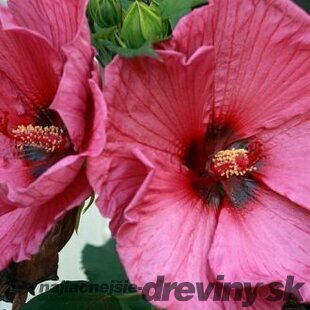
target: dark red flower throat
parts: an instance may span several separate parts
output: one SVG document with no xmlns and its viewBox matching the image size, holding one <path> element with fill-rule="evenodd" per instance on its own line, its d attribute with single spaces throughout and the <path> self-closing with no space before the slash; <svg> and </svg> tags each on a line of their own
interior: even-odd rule
<svg viewBox="0 0 310 310">
<path fill-rule="evenodd" d="M 217 208 L 221 206 L 224 197 L 226 196 L 234 207 L 239 208 L 243 206 L 246 201 L 252 197 L 255 187 L 255 179 L 253 173 L 259 168 L 259 164 L 263 156 L 263 151 L 261 143 L 255 138 L 233 142 L 234 132 L 229 126 L 217 125 L 215 126 L 210 126 L 205 136 L 194 138 L 190 143 L 185 153 L 184 162 L 187 167 L 193 172 L 192 184 L 193 188 L 207 204 Z"/>
<path fill-rule="evenodd" d="M 58 160 L 70 153 L 71 145 L 66 129 L 58 114 L 52 110 L 46 109 L 41 109 L 35 116 L 33 123 L 26 122 L 11 128 L 9 125 L 10 114 L 6 111 L 0 119 L 0 133 L 10 140 L 14 144 L 20 158 L 24 159 L 27 165 L 31 164 L 33 166 L 32 173 L 34 177 L 37 177 Z"/>
</svg>

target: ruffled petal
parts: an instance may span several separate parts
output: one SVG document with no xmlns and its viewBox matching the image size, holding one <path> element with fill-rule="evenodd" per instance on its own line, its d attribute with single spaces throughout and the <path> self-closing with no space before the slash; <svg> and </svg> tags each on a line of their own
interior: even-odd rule
<svg viewBox="0 0 310 310">
<path fill-rule="evenodd" d="M 88 159 L 88 174 L 91 184 L 95 191 L 99 196 L 96 203 L 100 208 L 101 213 L 105 216 L 113 219 L 110 224 L 111 231 L 115 234 L 122 222 L 123 213 L 125 208 L 129 206 L 134 197 L 140 197 L 144 192 L 152 176 L 153 165 L 139 152 L 137 154 L 134 150 L 125 147 L 122 144 L 116 143 L 113 145 L 109 144 L 107 149 L 98 157 Z"/>
<path fill-rule="evenodd" d="M 86 0 L 68 0 L 64 1 L 60 0 L 25 0 L 21 1 L 17 0 L 9 0 L 8 5 L 17 23 L 21 26 L 32 30 L 41 34 L 50 41 L 52 45 L 58 50 L 63 46 L 73 41 L 77 34 L 82 21 L 85 21 L 85 14 L 87 2 Z"/>
<path fill-rule="evenodd" d="M 56 197 L 67 190 L 73 196 L 76 192 L 76 188 L 71 185 L 77 177 L 82 169 L 84 162 L 84 158 L 79 155 L 75 155 L 73 156 L 68 156 L 58 162 L 51 167 L 38 178 L 27 186 L 25 187 L 17 187 L 13 185 L 8 187 L 8 192 L 7 197 L 8 201 L 22 207 L 27 207 L 43 205 L 52 200 L 57 205 Z M 80 202 L 81 204 L 87 197 L 81 195 Z M 85 184 L 84 180 L 80 181 Z"/>
<path fill-rule="evenodd" d="M 64 66 L 62 77 L 54 100 L 51 105 L 50 108 L 58 112 L 65 124 L 70 136 L 71 140 L 74 145 L 76 150 L 78 151 L 84 139 L 86 120 L 85 116 L 88 108 L 89 101 L 92 97 L 89 85 L 90 74 L 93 69 L 93 60 L 94 52 L 90 46 L 90 42 L 88 30 L 85 25 L 81 27 L 81 32 L 77 39 L 71 44 L 63 48 L 63 51 L 66 56 L 67 60 Z"/>
<path fill-rule="evenodd" d="M 187 61 L 182 54 L 170 51 L 159 52 L 161 61 L 148 58 L 139 58 L 131 60 L 126 60 L 117 57 L 112 64 L 107 67 L 105 74 L 105 81 L 104 92 L 109 112 L 110 126 L 108 140 L 129 143 L 138 143 L 146 147 L 177 157 L 181 155 L 190 140 L 197 136 L 204 135 L 205 126 L 204 111 L 206 102 L 211 104 L 213 99 L 213 49 L 205 47 L 200 49 Z"/>
<path fill-rule="evenodd" d="M 71 192 L 69 195 L 64 192 L 57 196 L 55 196 L 53 201 L 38 207 L 18 208 L 0 217 L 0 241 L 2 249 L 6 250 L 1 252 L 0 263 L 0 270 L 5 269 L 12 261 L 19 262 L 31 258 L 31 255 L 36 254 L 39 250 L 44 238 L 56 222 L 61 219 L 64 214 L 69 210 L 77 206 L 81 203 L 81 196 L 87 197 L 90 193 L 85 176 L 82 172 L 71 184 Z"/>
<path fill-rule="evenodd" d="M 83 155 L 91 157 L 97 156 L 101 154 L 105 145 L 106 141 L 106 133 L 105 131 L 106 127 L 107 109 L 103 94 L 101 88 L 101 79 L 99 69 L 96 65 L 95 68 L 92 72 L 92 76 L 89 80 L 89 84 L 91 92 L 91 99 L 88 103 L 87 107 L 88 109 L 86 113 L 87 117 L 87 121 L 86 125 L 84 138 L 84 142 L 82 146 L 82 150 L 84 150 Z"/>
<path fill-rule="evenodd" d="M 307 114 L 293 120 L 280 127 L 262 132 L 259 136 L 265 147 L 265 157 L 259 170 L 259 178 L 270 188 L 277 193 L 286 197 L 293 202 L 310 210 L 310 176 L 309 172 L 310 162 L 310 114 Z"/>
<path fill-rule="evenodd" d="M 15 145 L 12 145 L 11 141 L 0 134 L 0 184 L 6 184 L 7 186 L 20 187 L 27 187 L 32 180 L 32 176 L 29 172 L 29 168 L 22 159 L 15 155 L 16 151 Z"/>
<path fill-rule="evenodd" d="M 50 47 L 48 43 L 42 38 L 36 36 L 32 33 L 22 29 L 4 30 L 0 29 L 0 67 L 1 77 L 10 82 L 4 81 L 4 84 L 14 85 L 15 89 L 14 93 L 17 101 L 21 99 L 25 106 L 33 108 L 45 106 L 52 101 L 57 89 L 59 77 L 62 65 L 61 59 L 54 49 Z M 8 103 L 3 101 L 7 97 L 0 97 L 0 109 L 3 110 Z M 17 113 L 22 114 L 21 108 Z"/>
<path fill-rule="evenodd" d="M 275 193 L 259 188 L 251 201 L 243 209 L 235 210 L 228 206 L 222 209 L 210 252 L 209 263 L 214 273 L 225 275 L 225 281 L 233 282 L 238 281 L 255 283 L 262 282 L 266 285 L 272 282 L 281 282 L 285 286 L 287 276 L 294 276 L 294 282 L 310 282 L 310 269 L 308 264 L 310 247 L 308 240 L 310 231 L 310 212 L 304 209 Z M 304 300 L 309 300 L 310 296 L 309 286 L 304 285 L 300 291 Z"/>
<path fill-rule="evenodd" d="M 310 78 L 310 63 L 309 59 L 310 45 L 310 19 L 308 15 L 288 0 L 272 0 L 252 1 L 238 0 L 234 1 L 226 0 L 214 0 L 212 4 L 195 11 L 184 18 L 174 31 L 173 40 L 165 46 L 182 52 L 189 56 L 203 45 L 214 45 L 216 66 L 215 73 L 215 112 L 217 120 L 224 122 L 228 120 L 237 124 L 240 135 L 245 136 L 251 135 L 265 127 L 274 127 L 297 115 L 304 113 L 309 107 L 310 90 L 308 82 Z"/>
<path fill-rule="evenodd" d="M 143 287 L 144 283 L 156 282 L 158 276 L 163 275 L 166 282 L 188 282 L 192 283 L 201 282 L 208 286 L 209 272 L 207 261 L 207 256 L 217 221 L 217 214 L 215 210 L 207 208 L 193 193 L 189 183 L 188 170 L 171 164 L 167 165 L 167 156 L 155 157 L 151 154 L 146 155 L 138 149 L 134 149 L 131 159 L 129 153 L 127 156 L 111 157 L 116 162 L 112 166 L 112 174 L 103 185 L 104 191 L 113 195 L 109 195 L 110 200 L 105 202 L 108 206 L 108 210 L 118 210 L 113 206 L 122 207 L 122 214 L 114 217 L 112 223 L 117 243 L 117 250 L 131 282 Z M 216 308 L 211 299 L 207 302 L 199 301 L 196 293 L 190 301 L 185 303 L 176 300 L 172 292 L 168 301 L 151 301 L 157 306 L 172 309 L 197 309 L 202 306 L 212 309 Z M 154 158 L 149 159 L 148 155 Z"/>
</svg>

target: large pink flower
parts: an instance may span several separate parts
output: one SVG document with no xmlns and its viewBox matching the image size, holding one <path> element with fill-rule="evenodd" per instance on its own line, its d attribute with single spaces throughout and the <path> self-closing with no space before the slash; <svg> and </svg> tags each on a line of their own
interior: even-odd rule
<svg viewBox="0 0 310 310">
<path fill-rule="evenodd" d="M 211 4 L 193 12 L 180 22 L 172 38 L 159 53 L 161 61 L 144 58 L 129 60 L 116 58 L 106 70 L 104 92 L 109 111 L 109 119 L 106 149 L 100 158 L 89 160 L 89 177 L 99 196 L 98 203 L 103 214 L 112 218 L 111 229 L 117 241 L 118 252 L 132 282 L 140 286 L 150 281 L 156 281 L 157 275 L 165 275 L 166 282 L 207 282 L 216 280 L 217 275 L 224 275 L 226 281 L 271 283 L 275 281 L 285 282 L 288 275 L 294 276 L 296 281 L 309 283 L 310 174 L 310 86 L 310 21 L 308 16 L 287 0 L 214 0 Z M 155 303 L 170 309 L 211 309 L 219 307 L 211 302 L 207 306 L 195 296 L 188 302 L 177 302 L 172 295 L 170 300 Z M 278 303 L 267 304 L 266 299 L 262 298 L 252 306 L 257 309 L 280 308 Z M 304 299 L 310 299 L 310 286 L 304 285 L 300 291 Z M 238 309 L 241 304 L 223 303 L 220 308 Z"/>
<path fill-rule="evenodd" d="M 10 0 L 7 7 L 0 7 L 0 189 L 0 242 L 1 246 L 0 271 L 12 261 L 22 261 L 38 251 L 43 239 L 56 221 L 61 218 L 66 211 L 80 204 L 92 193 L 87 180 L 84 166 L 85 156 L 95 156 L 101 152 L 104 139 L 104 106 L 100 86 L 100 78 L 97 66 L 93 61 L 94 53 L 91 47 L 85 14 L 87 0 Z"/>
</svg>

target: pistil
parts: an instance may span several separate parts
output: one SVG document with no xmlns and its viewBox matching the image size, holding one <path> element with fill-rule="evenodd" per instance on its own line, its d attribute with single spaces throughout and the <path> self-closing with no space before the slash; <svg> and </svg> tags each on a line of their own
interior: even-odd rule
<svg viewBox="0 0 310 310">
<path fill-rule="evenodd" d="M 48 126 L 20 125 L 16 128 L 11 130 L 8 129 L 6 116 L 0 120 L 0 132 L 7 137 L 14 141 L 17 149 L 23 151 L 25 147 L 34 147 L 42 149 L 49 153 L 55 152 L 59 152 L 61 153 L 65 151 L 68 141 L 64 130 L 58 127 L 54 126 Z"/>
<path fill-rule="evenodd" d="M 212 170 L 219 176 L 228 178 L 232 176 L 242 176 L 249 172 L 256 170 L 255 164 L 255 160 L 253 163 L 252 157 L 249 150 L 241 148 L 237 149 L 231 148 L 233 149 L 222 150 L 215 154 L 212 160 Z"/>
</svg>

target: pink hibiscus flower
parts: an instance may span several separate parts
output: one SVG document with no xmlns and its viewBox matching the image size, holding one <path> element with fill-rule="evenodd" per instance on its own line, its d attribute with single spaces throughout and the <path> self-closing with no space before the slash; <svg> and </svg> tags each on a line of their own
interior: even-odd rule
<svg viewBox="0 0 310 310">
<path fill-rule="evenodd" d="M 217 275 L 224 275 L 226 282 L 250 282 L 253 288 L 257 282 L 268 284 L 275 281 L 285 284 L 288 275 L 294 276 L 295 282 L 310 282 L 309 260 L 310 204 L 310 115 L 309 111 L 310 91 L 310 18 L 289 1 L 283 0 L 214 0 L 207 6 L 197 10 L 183 18 L 175 30 L 172 40 L 162 46 L 166 50 L 158 51 L 161 61 L 144 58 L 129 60 L 118 58 L 106 69 L 104 93 L 109 112 L 106 149 L 101 157 L 89 160 L 89 179 L 99 195 L 98 204 L 103 214 L 112 218 L 110 226 L 117 243 L 117 249 L 131 281 L 139 286 L 151 281 L 156 282 L 157 275 L 165 275 L 165 282 L 201 282 L 205 284 L 218 280 Z M 240 303 L 233 302 L 217 304 L 210 301 L 206 304 L 196 294 L 187 302 L 177 301 L 172 292 L 169 300 L 153 302 L 158 306 L 173 309 L 207 309 L 219 308 L 240 309 Z M 263 288 L 252 307 L 256 309 L 279 309 L 284 300 L 268 304 Z M 309 285 L 302 285 L 300 292 L 305 301 L 310 299 Z M 288 289 L 280 284 L 279 289 Z"/>
<path fill-rule="evenodd" d="M 44 238 L 55 222 L 61 218 L 65 212 L 82 203 L 91 193 L 84 166 L 85 157 L 98 155 L 101 151 L 104 138 L 104 106 L 100 86 L 100 78 L 97 66 L 93 61 L 94 53 L 91 47 L 85 14 L 87 0 L 56 0 L 10 0 L 7 7 L 0 7 L 0 153 L 0 242 L 2 250 L 0 260 L 0 270 L 4 269 L 13 260 L 18 262 L 29 258 L 38 251 Z"/>
</svg>

